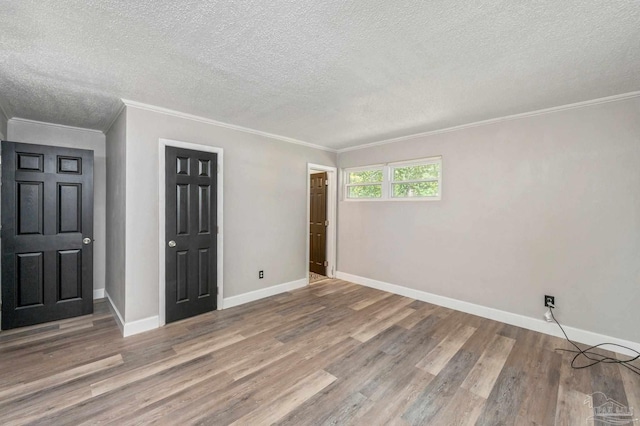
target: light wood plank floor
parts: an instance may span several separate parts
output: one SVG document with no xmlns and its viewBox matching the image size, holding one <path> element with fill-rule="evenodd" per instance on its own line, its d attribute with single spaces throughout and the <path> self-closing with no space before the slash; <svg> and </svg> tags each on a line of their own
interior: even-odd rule
<svg viewBox="0 0 640 426">
<path fill-rule="evenodd" d="M 509 424 L 584 425 L 591 412 L 585 401 L 588 395 L 598 391 L 627 406 L 640 407 L 640 379 L 617 365 L 600 365 L 584 370 L 570 369 L 570 356 L 554 351 L 555 347 L 569 348 L 563 340 L 339 280 L 326 280 L 305 288 L 227 310 L 210 313 L 123 340 L 104 300 L 96 303 L 94 315 L 0 333 L 0 422 L 5 425 L 22 424 L 74 425 L 109 424 L 322 425 L 326 424 L 403 425 Z"/>
</svg>

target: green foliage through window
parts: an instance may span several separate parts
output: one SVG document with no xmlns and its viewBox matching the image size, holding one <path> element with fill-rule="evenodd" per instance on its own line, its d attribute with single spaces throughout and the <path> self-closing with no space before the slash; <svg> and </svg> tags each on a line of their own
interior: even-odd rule
<svg viewBox="0 0 640 426">
<path fill-rule="evenodd" d="M 360 186 L 353 186 L 349 187 L 348 198 L 382 198 L 382 185 L 362 185 Z"/>
<path fill-rule="evenodd" d="M 383 173 L 382 169 L 374 169 L 372 170 L 367 170 L 350 172 L 348 176 L 348 183 L 352 184 L 367 183 L 374 183 L 383 181 Z"/>
<path fill-rule="evenodd" d="M 412 166 L 398 167 L 393 169 L 393 181 L 410 181 L 417 180 L 438 179 L 439 176 L 440 164 L 434 163 L 435 164 L 416 165 Z"/>
<path fill-rule="evenodd" d="M 436 163 L 420 164 L 395 167 L 392 168 L 393 177 L 392 188 L 392 197 L 397 198 L 430 197 L 435 197 L 439 195 L 439 186 L 440 162 Z M 400 182 L 408 182 L 406 183 L 398 183 Z"/>
<path fill-rule="evenodd" d="M 380 200 L 393 199 L 432 199 L 439 200 L 441 195 L 441 157 L 433 157 L 424 159 L 393 163 L 388 165 L 374 166 L 368 168 L 346 169 L 345 174 L 345 198 L 357 200 L 376 199 Z"/>
<path fill-rule="evenodd" d="M 438 181 L 432 181 L 430 182 L 421 182 L 409 183 L 393 184 L 393 197 L 401 198 L 414 197 L 432 197 L 438 195 Z"/>
</svg>

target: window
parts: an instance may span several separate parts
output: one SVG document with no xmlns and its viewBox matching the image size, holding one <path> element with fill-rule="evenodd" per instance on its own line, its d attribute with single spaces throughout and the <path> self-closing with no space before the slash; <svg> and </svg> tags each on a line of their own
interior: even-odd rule
<svg viewBox="0 0 640 426">
<path fill-rule="evenodd" d="M 390 175 L 391 189 L 390 194 L 392 198 L 440 198 L 440 182 L 441 158 L 436 158 L 418 162 L 404 163 L 397 163 L 390 166 Z"/>
<path fill-rule="evenodd" d="M 439 200 L 441 196 L 442 162 L 441 156 L 422 159 L 391 163 L 383 165 L 345 169 L 344 199 L 349 200 Z"/>
<path fill-rule="evenodd" d="M 383 167 L 377 167 L 350 169 L 346 173 L 346 198 L 351 199 L 374 199 L 382 197 L 383 187 Z"/>
</svg>

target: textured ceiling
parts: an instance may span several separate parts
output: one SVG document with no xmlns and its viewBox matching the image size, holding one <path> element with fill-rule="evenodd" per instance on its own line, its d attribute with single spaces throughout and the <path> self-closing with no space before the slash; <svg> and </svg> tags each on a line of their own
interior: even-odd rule
<svg viewBox="0 0 640 426">
<path fill-rule="evenodd" d="M 1 0 L 0 5 L 0 103 L 9 116 L 104 130 L 125 98 L 333 148 L 339 148 L 617 94 L 640 90 L 640 4 L 639 0 L 437 1 L 251 0 L 245 1 L 143 0 Z"/>
</svg>

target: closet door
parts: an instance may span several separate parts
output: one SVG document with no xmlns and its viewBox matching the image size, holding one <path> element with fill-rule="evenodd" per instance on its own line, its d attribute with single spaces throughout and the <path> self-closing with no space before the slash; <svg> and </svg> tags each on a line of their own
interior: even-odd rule
<svg viewBox="0 0 640 426">
<path fill-rule="evenodd" d="M 2 186 L 1 197 L 2 231 L 2 329 L 7 329 L 93 313 L 93 151 L 9 142 L 2 142 Z"/>
</svg>

